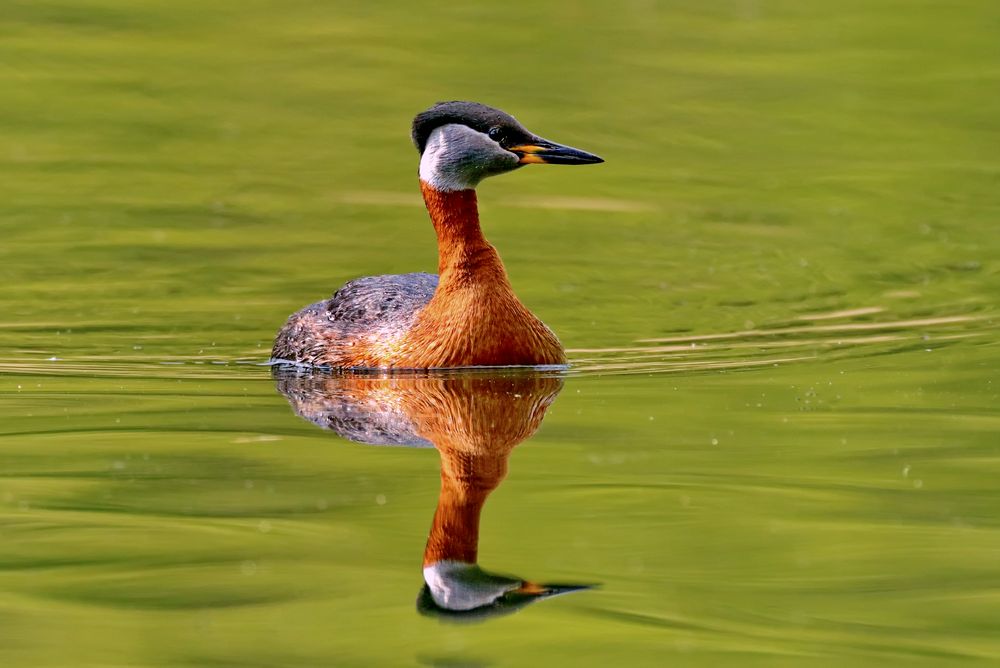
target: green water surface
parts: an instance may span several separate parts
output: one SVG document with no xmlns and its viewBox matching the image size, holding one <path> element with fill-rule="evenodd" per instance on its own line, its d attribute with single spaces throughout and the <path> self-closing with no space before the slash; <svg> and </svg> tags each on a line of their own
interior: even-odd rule
<svg viewBox="0 0 1000 668">
<path fill-rule="evenodd" d="M 4 0 L 0 18 L 0 661 L 3 667 L 563 666 L 734 666 L 947 665 L 1000 662 L 1000 5 L 994 2 L 822 1 L 405 3 Z M 499 105 L 543 137 L 596 152 L 607 164 L 576 168 L 531 166 L 479 188 L 484 230 L 501 251 L 518 295 L 564 340 L 574 364 L 536 436 L 514 449 L 508 476 L 483 509 L 479 558 L 484 567 L 541 581 L 600 583 L 600 588 L 540 602 L 512 615 L 463 626 L 416 614 L 422 552 L 439 493 L 439 460 L 435 450 L 356 445 L 295 416 L 264 365 L 273 335 L 288 314 L 359 275 L 434 269 L 434 238 L 420 199 L 407 127 L 416 111 L 448 98 Z"/>
</svg>

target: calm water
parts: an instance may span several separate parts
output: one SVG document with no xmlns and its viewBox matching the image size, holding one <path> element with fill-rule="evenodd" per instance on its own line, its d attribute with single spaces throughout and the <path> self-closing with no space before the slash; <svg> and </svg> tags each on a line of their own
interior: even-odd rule
<svg viewBox="0 0 1000 668">
<path fill-rule="evenodd" d="M 1000 99 L 1000 5 L 982 0 L 951 2 L 508 3 L 417 11 L 409 3 L 57 1 L 5 3 L 0 24 L 0 660 L 3 667 L 120 666 L 710 666 L 939 665 L 1000 660 Z M 286 315 L 359 275 L 434 269 L 434 240 L 415 185 L 416 154 L 406 136 L 412 115 L 438 99 L 477 99 L 506 109 L 543 136 L 594 151 L 608 162 L 591 168 L 532 167 L 485 183 L 479 193 L 486 232 L 502 252 L 517 291 L 573 351 L 568 373 L 397 378 L 288 375 L 260 366 Z M 473 621 L 429 605 L 421 571 L 429 536 L 450 507 L 467 513 L 445 539 L 477 545 L 482 576 L 595 587 L 537 601 L 515 596 Z"/>
</svg>

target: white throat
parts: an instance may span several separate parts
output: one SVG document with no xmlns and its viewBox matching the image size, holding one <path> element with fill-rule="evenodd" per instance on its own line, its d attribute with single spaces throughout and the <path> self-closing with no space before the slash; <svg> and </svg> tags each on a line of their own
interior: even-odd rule
<svg viewBox="0 0 1000 668">
<path fill-rule="evenodd" d="M 439 191 L 454 191 L 472 189 L 478 184 L 479 179 L 456 168 L 452 155 L 456 135 L 463 132 L 475 132 L 470 129 L 458 124 L 449 124 L 434 129 L 429 136 L 422 154 L 419 169 L 419 178 Z"/>
</svg>

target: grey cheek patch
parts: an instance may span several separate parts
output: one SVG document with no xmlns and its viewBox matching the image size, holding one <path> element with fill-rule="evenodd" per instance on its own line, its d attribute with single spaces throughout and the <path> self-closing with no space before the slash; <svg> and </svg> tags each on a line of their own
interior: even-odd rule
<svg viewBox="0 0 1000 668">
<path fill-rule="evenodd" d="M 421 159 L 419 171 L 420 179 L 440 191 L 452 191 L 472 189 L 484 178 L 515 169 L 519 165 L 517 156 L 505 150 L 485 135 L 466 126 L 458 124 L 449 124 L 434 129 L 429 136 Z"/>
</svg>

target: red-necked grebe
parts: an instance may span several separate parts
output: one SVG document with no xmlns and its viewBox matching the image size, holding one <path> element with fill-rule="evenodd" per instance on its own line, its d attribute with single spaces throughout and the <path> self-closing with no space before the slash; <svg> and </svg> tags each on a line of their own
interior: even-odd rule
<svg viewBox="0 0 1000 668">
<path fill-rule="evenodd" d="M 329 299 L 309 306 L 292 315 L 276 337 L 271 359 L 338 368 L 384 368 L 413 369 L 523 365 L 560 365 L 567 361 L 558 338 L 516 298 L 497 250 L 484 238 L 479 221 L 475 188 L 483 178 L 511 171 L 527 164 L 589 164 L 603 162 L 598 156 L 537 137 L 507 113 L 475 102 L 442 102 L 415 116 L 411 137 L 421 155 L 419 170 L 421 191 L 438 239 L 438 275 L 419 273 L 365 277 L 348 282 Z"/>
</svg>

